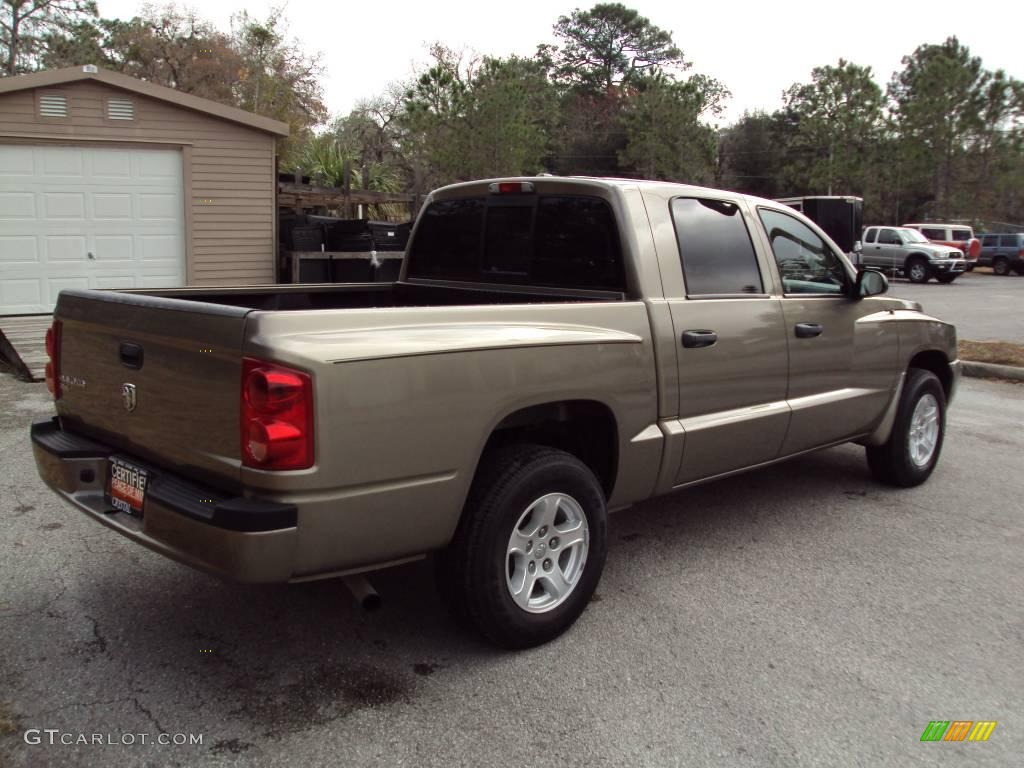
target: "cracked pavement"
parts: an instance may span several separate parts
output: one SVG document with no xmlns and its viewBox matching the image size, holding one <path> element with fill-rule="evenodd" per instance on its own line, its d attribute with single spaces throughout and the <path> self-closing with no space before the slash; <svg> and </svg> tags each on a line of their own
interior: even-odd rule
<svg viewBox="0 0 1024 768">
<path fill-rule="evenodd" d="M 1024 648 L 1022 538 L 1024 386 L 965 379 L 953 409 L 942 462 L 929 484 L 901 492 L 871 482 L 859 447 L 846 446 L 643 504 L 611 517 L 608 565 L 594 601 L 573 630 L 548 646 L 516 654 L 496 652 L 457 630 L 440 609 L 427 562 L 392 569 L 373 579 L 385 602 L 380 613 L 363 615 L 338 581 L 266 587 L 225 584 L 133 545 L 60 502 L 37 478 L 26 431 L 32 417 L 52 412 L 45 388 L 0 378 L 0 766 L 380 766 L 533 765 L 642 766 L 1011 765 L 1024 750 Z M 23 736 L 30 727 L 72 734 L 203 734 L 202 745 L 28 745 Z M 934 720 L 983 719 L 999 721 L 987 744 L 920 743 L 921 732 Z"/>
</svg>

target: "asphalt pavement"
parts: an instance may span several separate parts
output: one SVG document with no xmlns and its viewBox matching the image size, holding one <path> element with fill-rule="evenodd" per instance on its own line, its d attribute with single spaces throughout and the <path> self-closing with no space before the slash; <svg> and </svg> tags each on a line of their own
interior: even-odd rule
<svg viewBox="0 0 1024 768">
<path fill-rule="evenodd" d="M 996 276 L 987 271 L 981 272 L 976 269 L 945 285 L 932 280 L 925 284 L 913 284 L 902 278 L 891 280 L 889 292 L 893 295 L 920 302 L 926 312 L 956 325 L 959 338 L 976 341 L 1007 341 L 1024 345 L 1024 276 L 1012 275 L 1004 277 Z"/>
<path fill-rule="evenodd" d="M 0 766 L 704 766 L 1005 766 L 1018 764 L 1024 748 L 1024 650 L 1022 536 L 1024 386 L 966 379 L 953 409 L 942 461 L 931 481 L 913 490 L 893 490 L 872 482 L 859 447 L 845 446 L 640 505 L 611 517 L 608 565 L 594 601 L 571 632 L 544 647 L 520 653 L 494 651 L 454 627 L 440 608 L 427 562 L 393 569 L 375 580 L 385 602 L 380 613 L 361 614 L 338 581 L 268 588 L 222 584 L 132 544 L 59 502 L 37 479 L 26 430 L 31 417 L 51 412 L 44 388 L 0 376 Z M 999 723 L 985 743 L 921 743 L 921 735 L 932 720 L 993 720 Z M 921 291 L 971 290 L 968 279 L 951 287 L 927 285 Z M 154 744 L 162 733 L 202 744 Z"/>
</svg>

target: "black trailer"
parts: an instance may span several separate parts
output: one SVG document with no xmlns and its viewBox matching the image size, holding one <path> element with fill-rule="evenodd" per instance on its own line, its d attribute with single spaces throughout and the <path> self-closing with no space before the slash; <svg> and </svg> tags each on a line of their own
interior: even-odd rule
<svg viewBox="0 0 1024 768">
<path fill-rule="evenodd" d="M 860 257 L 861 237 L 863 229 L 863 199 L 855 196 L 804 196 L 778 199 L 776 201 L 790 206 L 801 212 L 821 227 L 850 258 L 855 264 L 859 264 Z"/>
</svg>

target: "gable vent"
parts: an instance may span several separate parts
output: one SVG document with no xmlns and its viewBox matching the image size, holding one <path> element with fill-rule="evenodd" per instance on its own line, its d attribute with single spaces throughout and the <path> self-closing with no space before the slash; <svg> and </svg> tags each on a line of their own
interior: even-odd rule
<svg viewBox="0 0 1024 768">
<path fill-rule="evenodd" d="M 49 117 L 60 118 L 68 116 L 68 110 L 67 97 L 63 95 L 53 94 L 41 94 L 39 98 L 39 105 L 40 115 L 44 117 Z"/>
<path fill-rule="evenodd" d="M 110 98 L 107 103 L 109 119 L 116 120 L 134 120 L 134 106 L 132 100 L 119 98 Z"/>
</svg>

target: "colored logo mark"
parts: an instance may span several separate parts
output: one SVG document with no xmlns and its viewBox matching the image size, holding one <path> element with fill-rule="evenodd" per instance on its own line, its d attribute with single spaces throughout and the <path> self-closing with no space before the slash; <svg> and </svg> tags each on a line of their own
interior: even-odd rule
<svg viewBox="0 0 1024 768">
<path fill-rule="evenodd" d="M 998 721 L 930 721 L 919 741 L 946 741 L 951 742 L 974 741 L 988 741 Z"/>
</svg>

